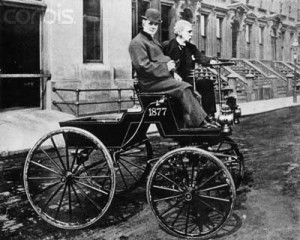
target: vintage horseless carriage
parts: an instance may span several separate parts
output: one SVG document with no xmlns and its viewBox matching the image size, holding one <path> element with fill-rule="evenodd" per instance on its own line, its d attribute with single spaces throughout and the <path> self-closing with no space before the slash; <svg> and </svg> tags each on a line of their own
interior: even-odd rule
<svg viewBox="0 0 300 240">
<path fill-rule="evenodd" d="M 164 94 L 137 93 L 141 106 L 141 112 L 125 112 L 120 119 L 104 119 L 98 116 L 80 118 L 60 123 L 61 128 L 51 132 L 39 140 L 28 153 L 24 168 L 24 183 L 27 196 L 34 210 L 47 222 L 57 227 L 67 229 L 80 229 L 89 226 L 101 218 L 109 208 L 116 193 L 122 193 L 132 191 L 147 179 L 146 191 L 147 199 L 156 218 L 161 226 L 170 233 L 178 237 L 195 238 L 207 238 L 213 235 L 225 225 L 233 210 L 236 194 L 236 186 L 239 185 L 244 173 L 244 160 L 235 142 L 228 137 L 231 133 L 229 125 L 233 122 L 234 116 L 239 117 L 239 111 L 226 109 L 221 118 L 222 128 L 182 128 L 179 115 L 172 99 Z M 147 136 L 147 132 L 150 124 L 155 124 L 161 137 L 175 140 L 177 144 L 175 148 L 159 157 L 154 157 L 151 143 Z"/>
</svg>

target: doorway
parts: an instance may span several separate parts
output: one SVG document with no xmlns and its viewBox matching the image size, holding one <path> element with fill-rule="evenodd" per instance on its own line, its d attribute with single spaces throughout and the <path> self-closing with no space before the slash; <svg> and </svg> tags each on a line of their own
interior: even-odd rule
<svg viewBox="0 0 300 240">
<path fill-rule="evenodd" d="M 237 46 L 238 36 L 240 25 L 238 21 L 236 19 L 232 24 L 232 58 L 237 58 Z"/>
<path fill-rule="evenodd" d="M 38 79 L 34 78 L 26 78 L 22 77 L 22 74 L 33 74 L 40 73 L 40 12 L 35 10 L 20 8 L 8 7 L 0 7 L 0 16 L 2 16 L 0 22 L 0 34 L 1 38 L 0 43 L 0 68 L 2 74 L 9 74 L 9 78 L 0 78 L 0 109 L 38 107 L 40 104 L 40 84 Z"/>
<path fill-rule="evenodd" d="M 277 30 L 274 28 L 272 28 L 272 32 L 273 34 L 271 36 L 271 42 L 272 56 L 272 60 L 276 61 L 277 59 Z"/>
</svg>

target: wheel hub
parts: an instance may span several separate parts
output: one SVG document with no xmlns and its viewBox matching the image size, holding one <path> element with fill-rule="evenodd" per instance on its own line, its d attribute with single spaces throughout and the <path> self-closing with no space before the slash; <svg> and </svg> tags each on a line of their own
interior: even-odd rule
<svg viewBox="0 0 300 240">
<path fill-rule="evenodd" d="M 186 201 L 190 201 L 194 198 L 193 197 L 191 192 L 187 192 L 185 195 L 185 199 Z"/>
<path fill-rule="evenodd" d="M 188 187 L 186 192 L 185 193 L 185 200 L 187 201 L 191 201 L 193 198 L 195 194 L 195 191 L 193 187 Z"/>
<path fill-rule="evenodd" d="M 67 171 L 65 175 L 65 177 L 64 175 L 61 179 L 61 182 L 68 184 L 70 184 L 71 183 L 73 179 L 73 175 L 72 172 L 68 171 Z"/>
</svg>

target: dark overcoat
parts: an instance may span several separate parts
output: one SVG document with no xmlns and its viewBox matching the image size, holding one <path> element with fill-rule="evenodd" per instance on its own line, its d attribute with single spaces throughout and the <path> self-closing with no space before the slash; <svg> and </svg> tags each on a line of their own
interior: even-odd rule
<svg viewBox="0 0 300 240">
<path fill-rule="evenodd" d="M 191 85 L 185 82 L 180 82 L 176 81 L 168 70 L 167 63 L 171 60 L 170 57 L 164 55 L 163 53 L 161 44 L 155 39 L 154 39 L 148 34 L 144 32 L 141 32 L 132 40 L 129 46 L 129 51 L 134 69 L 136 70 L 138 80 L 141 87 L 142 91 L 153 92 L 164 92 L 176 97 L 181 97 L 182 91 L 187 88 L 191 88 Z"/>
<path fill-rule="evenodd" d="M 163 43 L 163 50 L 164 54 L 168 56 L 177 63 L 176 66 L 176 70 L 179 75 L 184 79 L 187 80 L 191 74 L 191 70 L 194 70 L 195 66 L 195 62 L 199 63 L 200 64 L 205 65 L 209 64 L 211 58 L 207 57 L 199 51 L 195 45 L 191 43 L 187 42 L 185 46 L 181 46 L 175 38 L 171 40 Z"/>
<path fill-rule="evenodd" d="M 198 127 L 205 118 L 207 114 L 205 113 L 200 104 L 192 92 L 192 87 L 189 83 L 175 80 L 169 71 L 167 65 L 167 63 L 171 60 L 170 57 L 164 55 L 161 44 L 155 39 L 154 39 L 148 34 L 142 31 L 130 42 L 129 51 L 133 66 L 137 74 L 138 81 L 142 91 L 145 92 L 152 92 L 165 93 L 178 99 L 181 103 L 183 110 L 183 115 L 186 126 L 193 127 Z"/>
<path fill-rule="evenodd" d="M 177 73 L 182 77 L 184 81 L 189 83 L 193 86 L 193 79 L 191 74 L 195 67 L 195 62 L 203 65 L 208 65 L 211 59 L 200 52 L 194 44 L 187 42 L 185 46 L 181 46 L 175 38 L 173 40 L 167 41 L 163 43 L 163 50 L 164 54 L 168 56 L 177 63 L 176 68 Z M 196 81 L 196 90 L 201 94 L 202 98 L 202 105 L 205 111 L 209 114 L 214 114 L 216 111 L 216 106 L 214 88 L 214 83 L 209 79 L 204 79 Z"/>
</svg>

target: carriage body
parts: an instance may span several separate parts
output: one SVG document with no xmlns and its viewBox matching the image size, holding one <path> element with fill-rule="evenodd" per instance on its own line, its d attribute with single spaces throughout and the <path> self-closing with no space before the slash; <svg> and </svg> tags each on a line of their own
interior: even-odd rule
<svg viewBox="0 0 300 240">
<path fill-rule="evenodd" d="M 155 125 L 161 137 L 166 138 L 171 138 L 187 145 L 192 142 L 199 144 L 210 145 L 215 144 L 221 140 L 222 138 L 231 134 L 230 132 L 222 132 L 220 128 L 182 128 L 181 109 L 177 106 L 172 105 L 173 99 L 166 94 L 140 93 L 138 97 L 141 104 L 141 110 L 138 112 L 126 112 L 120 117 L 111 118 L 100 116 L 85 117 L 67 121 L 60 122 L 60 127 L 74 127 L 86 130 L 94 135 L 103 142 L 103 144 L 109 148 L 122 148 L 140 141 L 146 138 L 147 132 L 151 123 Z"/>
</svg>

